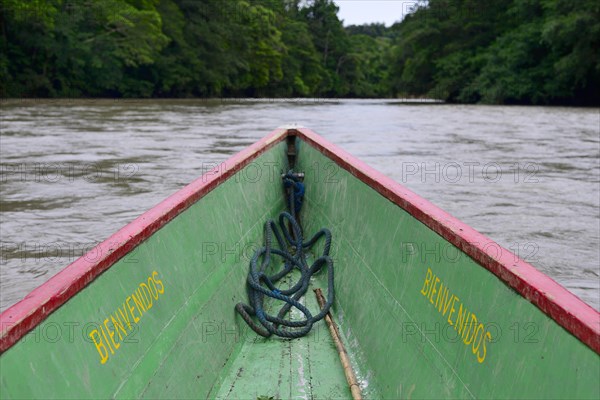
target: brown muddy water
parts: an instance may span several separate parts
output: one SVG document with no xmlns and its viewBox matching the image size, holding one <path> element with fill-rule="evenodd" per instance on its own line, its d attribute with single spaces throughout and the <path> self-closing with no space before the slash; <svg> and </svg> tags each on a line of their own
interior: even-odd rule
<svg viewBox="0 0 600 400">
<path fill-rule="evenodd" d="M 286 100 L 277 101 L 161 100 L 137 101 L 95 100 L 5 100 L 1 101 L 0 162 L 0 312 L 12 304 L 130 221 L 217 164 L 279 126 L 294 123 L 308 127 L 503 245 L 560 283 L 595 308 L 600 310 L 600 113 L 598 109 L 410 104 L 397 101 L 363 100 Z"/>
</svg>

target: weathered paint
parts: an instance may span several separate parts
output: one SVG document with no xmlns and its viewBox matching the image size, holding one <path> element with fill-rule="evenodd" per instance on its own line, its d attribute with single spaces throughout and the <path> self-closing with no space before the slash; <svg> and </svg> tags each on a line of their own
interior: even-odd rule
<svg viewBox="0 0 600 400">
<path fill-rule="evenodd" d="M 216 187 L 244 168 L 257 157 L 285 138 L 286 130 L 278 129 L 211 170 L 201 177 L 145 213 L 61 271 L 45 284 L 34 290 L 21 301 L 0 314 L 0 353 L 6 350 L 68 300 L 85 287 L 105 270 L 110 267 L 118 260 L 130 253 L 140 243 Z"/>
<path fill-rule="evenodd" d="M 600 354 L 600 314 L 550 278 L 511 252 L 416 194 L 370 167 L 308 129 L 300 128 L 288 133 L 297 135 L 317 149 L 328 158 L 386 198 L 403 209 L 473 259 L 496 275 L 504 282 L 534 304 L 558 323 Z M 334 171 L 330 169 L 320 174 L 330 174 Z"/>
<path fill-rule="evenodd" d="M 244 290 L 248 259 L 256 245 L 262 241 L 263 223 L 267 218 L 276 216 L 284 206 L 279 174 L 285 169 L 285 143 L 278 142 L 271 150 L 253 159 L 251 169 L 239 171 L 204 194 L 201 201 L 196 202 L 138 245 L 136 249 L 107 269 L 90 284 L 47 317 L 44 321 L 0 356 L 0 398 L 138 398 L 204 398 L 208 396 L 228 359 L 238 351 L 238 344 L 226 331 L 236 328 L 233 306 L 247 297 Z M 164 291 L 145 313 L 133 301 L 126 302 L 139 285 L 153 275 L 154 270 L 164 286 Z M 119 348 L 107 349 L 109 358 L 105 361 L 88 335 L 108 318 L 108 329 L 112 330 Z M 120 341 L 111 318 L 131 306 L 135 308 L 133 314 L 140 320 L 135 324 L 130 314 L 131 331 L 126 327 L 127 336 Z M 256 167 L 262 168 L 263 178 L 255 181 Z M 113 341 L 101 332 L 104 347 Z M 59 337 L 55 333 L 58 328 L 62 331 Z"/>
<path fill-rule="evenodd" d="M 300 137 L 298 167 L 306 172 L 307 196 L 302 218 L 307 233 L 326 225 L 333 231 L 336 266 L 336 296 L 335 313 L 368 398 L 513 397 L 600 397 L 597 381 L 600 365 L 598 351 L 600 321 L 598 313 L 534 268 L 429 203 L 305 129 L 284 131 L 280 129 L 193 183 L 132 223 L 0 316 L 0 398 L 60 397 L 177 398 L 233 398 L 257 396 L 348 398 L 340 363 L 322 320 L 308 337 L 293 341 L 260 339 L 249 332 L 232 307 L 244 298 L 248 257 L 261 242 L 264 219 L 275 216 L 284 207 L 278 173 L 286 168 L 285 138 L 289 133 Z M 467 307 L 491 334 L 484 354 L 455 336 L 457 310 L 451 312 L 451 305 Z M 428 288 L 449 287 L 440 310 L 437 294 Z M 131 328 L 118 316 L 130 310 Z M 316 277 L 315 284 L 323 286 L 322 277 Z"/>
<path fill-rule="evenodd" d="M 380 188 L 384 193 L 373 190 L 364 181 L 373 176 L 373 170 L 358 164 L 348 155 L 337 149 L 338 159 L 332 162 L 327 149 L 312 140 L 315 136 L 308 130 L 298 148 L 300 153 L 298 169 L 304 171 L 308 196 L 303 211 L 304 228 L 310 233 L 323 224 L 331 229 L 334 238 L 333 255 L 336 265 L 336 311 L 348 336 L 354 338 L 349 348 L 360 349 L 364 356 L 372 381 L 385 398 L 599 398 L 600 358 L 591 348 L 598 339 L 598 313 L 577 299 L 548 278 L 542 280 L 549 293 L 559 293 L 570 301 L 556 309 L 563 310 L 574 303 L 580 311 L 570 308 L 574 315 L 585 316 L 589 319 L 578 324 L 596 331 L 584 337 L 589 339 L 590 348 L 537 307 L 541 304 L 561 301 L 550 297 L 531 302 L 503 282 L 496 274 L 476 263 L 476 257 L 468 255 L 425 224 L 436 226 L 443 232 L 454 232 L 456 243 L 463 241 L 467 227 L 428 203 L 414 200 L 415 195 L 393 183 Z M 455 328 L 460 305 L 475 314 L 478 322 L 483 323 L 482 333 L 491 332 L 484 355 L 481 346 L 474 352 L 468 336 L 459 334 Z M 477 249 L 498 250 L 494 266 L 501 268 L 508 258 L 515 274 L 529 278 L 533 271 L 518 271 L 533 268 L 481 234 L 470 236 Z M 437 289 L 448 288 L 447 296 L 438 297 L 426 282 L 429 270 L 429 282 L 437 282 Z M 398 193 L 407 207 L 399 207 Z M 539 282 L 528 280 L 533 291 Z M 425 221 L 416 220 L 415 214 Z"/>
<path fill-rule="evenodd" d="M 295 340 L 285 340 L 277 338 L 266 339 L 255 334 L 241 321 L 239 338 L 242 342 L 242 348 L 239 355 L 226 367 L 221 386 L 215 398 L 228 400 L 265 397 L 279 399 L 343 399 L 350 398 L 350 393 L 335 346 L 324 321 L 319 321 L 306 337 Z M 302 301 L 310 310 L 319 310 L 314 294 L 309 291 Z M 325 274 L 319 274 L 311 283 L 316 286 L 326 287 L 326 282 L 322 279 Z M 292 279 L 282 286 L 291 287 L 291 282 L 296 282 L 299 278 L 300 273 L 295 273 Z M 292 318 L 302 319 L 305 315 L 292 311 Z M 267 307 L 272 303 L 266 303 Z"/>
</svg>

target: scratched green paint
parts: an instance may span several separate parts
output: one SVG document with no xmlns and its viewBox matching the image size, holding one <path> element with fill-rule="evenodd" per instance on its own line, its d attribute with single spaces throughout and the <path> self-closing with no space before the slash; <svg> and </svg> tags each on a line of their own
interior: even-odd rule
<svg viewBox="0 0 600 400">
<path fill-rule="evenodd" d="M 371 384 L 375 384 L 385 398 L 600 398 L 600 357 L 522 297 L 499 281 L 495 276 L 466 256 L 404 211 L 371 189 L 307 144 L 302 142 L 299 147 L 299 169 L 305 171 L 308 198 L 303 210 L 304 230 L 311 232 L 323 225 L 330 227 L 334 238 L 333 256 L 336 263 L 336 312 L 343 323 L 342 328 L 354 338 L 350 350 L 364 354 Z M 470 346 L 464 345 L 453 328 L 421 292 L 428 267 L 432 270 L 482 322 L 490 325 L 495 342 L 487 345 L 487 353 L 483 363 L 479 363 Z"/>
<path fill-rule="evenodd" d="M 260 337 L 243 324 L 240 338 L 243 346 L 240 353 L 225 370 L 229 371 L 215 398 L 224 400 L 269 397 L 276 399 L 346 399 L 351 397 L 337 351 L 325 322 L 321 321 L 316 324 L 308 335 L 300 339 L 288 340 L 275 337 L 267 339 Z M 310 289 L 301 301 L 315 313 L 319 308 L 313 293 Z M 320 273 L 312 280 L 310 288 L 326 288 L 325 273 Z M 301 276 L 296 272 L 287 282 L 280 283 L 280 287 L 291 287 Z M 304 319 L 303 313 L 292 312 L 292 319 Z M 265 305 L 271 313 L 276 313 L 277 309 L 269 309 L 274 303 L 267 301 Z M 282 304 L 275 302 L 278 307 Z"/>
<path fill-rule="evenodd" d="M 255 160 L 247 174 L 242 171 L 219 186 L 144 242 L 129 256 L 122 259 L 0 357 L 0 398 L 206 398 L 212 391 L 228 359 L 239 352 L 239 344 L 231 340 L 221 340 L 221 334 L 212 334 L 216 330 L 232 330 L 237 326 L 233 306 L 245 297 L 245 281 L 247 270 L 247 257 L 262 240 L 264 219 L 277 215 L 284 207 L 279 174 L 285 167 L 285 144 L 281 143 Z M 100 362 L 99 352 L 82 329 L 89 323 L 100 323 L 121 306 L 123 301 L 156 270 L 164 284 L 165 292 L 141 318 L 135 331 L 130 334 L 103 366 Z M 56 340 L 54 332 L 57 327 L 64 333 Z M 257 165 L 261 172 L 261 179 L 256 181 Z M 72 336 L 67 333 L 69 326 L 74 327 Z"/>
<path fill-rule="evenodd" d="M 285 146 L 282 142 L 253 162 L 262 169 L 261 180 L 256 180 L 256 168 L 229 179 L 152 236 L 49 317 L 41 325 L 0 357 L 0 398 L 254 398 L 261 396 L 280 398 L 349 398 L 336 350 L 322 320 L 306 338 L 291 341 L 257 338 L 232 311 L 235 304 L 246 299 L 244 288 L 249 254 L 263 241 L 263 222 L 284 209 L 280 181 L 268 171 L 285 169 Z M 450 260 L 452 248 L 443 239 L 303 142 L 299 150 L 299 169 L 306 173 L 307 196 L 302 215 L 305 232 L 311 233 L 326 225 L 333 231 L 336 268 L 336 302 L 334 311 L 367 398 L 598 398 L 599 356 L 467 257 Z M 81 331 L 88 323 L 101 323 L 154 271 L 158 272 L 166 290 L 140 320 L 136 329 L 103 366 L 96 348 Z M 483 321 L 498 328 L 483 363 L 479 363 L 469 348 L 453 338 L 453 329 L 421 292 L 428 267 Z M 325 287 L 322 275 L 315 278 L 315 285 Z M 305 300 L 314 309 L 314 300 L 310 292 Z M 57 327 L 63 334 L 56 339 Z"/>
</svg>

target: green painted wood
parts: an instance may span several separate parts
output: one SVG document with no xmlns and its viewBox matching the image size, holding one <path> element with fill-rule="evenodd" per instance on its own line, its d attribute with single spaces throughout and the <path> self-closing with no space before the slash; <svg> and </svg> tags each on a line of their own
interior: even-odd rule
<svg viewBox="0 0 600 400">
<path fill-rule="evenodd" d="M 228 373 L 216 397 L 225 400 L 267 397 L 272 397 L 276 399 L 346 399 L 352 397 L 341 365 L 337 351 L 324 320 L 318 322 L 307 336 L 298 339 L 288 340 L 276 337 L 266 339 L 257 335 L 245 325 L 241 325 L 242 348 L 240 353 L 227 368 Z M 309 290 L 301 302 L 316 313 L 319 308 L 313 292 Z M 300 278 L 301 274 L 297 273 L 281 285 L 289 287 Z M 312 287 L 326 287 L 326 282 L 320 279 L 313 279 Z M 304 318 L 303 313 L 292 311 L 292 319 L 299 320 Z M 265 305 L 270 312 L 277 313 L 269 306 L 282 304 L 268 301 Z"/>
<path fill-rule="evenodd" d="M 285 209 L 279 177 L 270 172 L 286 169 L 285 143 L 280 143 L 176 217 L 51 315 L 43 323 L 0 356 L 0 398 L 255 398 L 262 395 L 277 398 L 348 398 L 349 394 L 337 354 L 325 325 L 321 320 L 307 338 L 289 340 L 258 338 L 233 311 L 235 303 L 246 300 L 245 284 L 249 258 L 255 248 L 263 244 L 263 223 Z M 599 398 L 600 357 L 535 307 L 445 240 L 307 144 L 300 143 L 298 169 L 306 173 L 307 196 L 301 216 L 307 236 L 324 226 L 331 228 L 336 272 L 336 302 L 333 310 L 366 398 Z M 458 332 L 457 315 L 476 316 L 478 324 Z M 482 340 L 475 352 L 465 332 L 476 332 L 481 323 Z M 313 286 L 325 287 L 324 276 L 313 277 Z M 317 308 L 310 291 L 304 301 L 313 309 Z M 101 344 L 94 344 L 89 333 Z"/>
<path fill-rule="evenodd" d="M 380 195 L 304 142 L 299 145 L 299 169 L 306 172 L 307 200 L 303 210 L 304 229 L 310 233 L 323 225 L 330 228 L 334 237 L 333 256 L 336 267 L 336 298 L 335 308 L 350 344 L 350 350 L 364 355 L 369 383 L 377 386 L 383 398 L 600 398 L 600 359 L 597 354 L 482 267 L 396 205 Z M 484 359 L 481 344 L 474 353 L 469 335 L 456 331 L 458 313 L 461 306 L 476 317 L 490 335 Z M 437 294 L 426 281 L 428 277 L 442 293 L 441 313 Z"/>
<path fill-rule="evenodd" d="M 128 256 L 119 261 L 0 357 L 0 398 L 206 398 L 212 392 L 225 364 L 240 349 L 235 341 L 221 339 L 237 326 L 233 306 L 246 297 L 244 289 L 248 262 L 255 246 L 262 242 L 264 220 L 277 215 L 284 207 L 279 177 L 269 171 L 281 172 L 286 164 L 285 143 L 280 143 L 243 170 L 216 188 L 153 235 Z M 108 351 L 108 359 L 103 365 L 101 355 L 88 335 L 108 318 L 106 325 L 112 332 L 116 331 L 110 318 L 129 305 L 124 303 L 140 285 L 152 278 L 153 272 L 164 288 L 150 308 L 140 316 L 140 306 L 129 300 L 139 321 L 124 329 L 127 335 L 120 340 L 115 332 L 118 349 L 106 350 L 111 339 L 103 336 L 101 349 Z M 261 179 L 256 179 L 257 168 L 261 170 Z M 55 338 L 56 328 L 62 333 Z"/>
</svg>

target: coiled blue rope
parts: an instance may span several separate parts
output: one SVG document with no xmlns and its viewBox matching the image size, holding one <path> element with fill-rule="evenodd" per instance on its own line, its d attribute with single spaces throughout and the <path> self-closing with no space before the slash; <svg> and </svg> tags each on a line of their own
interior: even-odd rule
<svg viewBox="0 0 600 400">
<path fill-rule="evenodd" d="M 279 216 L 279 228 L 272 218 L 265 223 L 265 245 L 255 252 L 250 262 L 250 268 L 247 281 L 249 304 L 239 303 L 234 308 L 257 334 L 266 337 L 273 335 L 288 338 L 296 338 L 306 335 L 311 329 L 313 325 L 327 314 L 334 300 L 334 274 L 333 261 L 329 256 L 331 244 L 331 232 L 325 228 L 321 229 L 308 241 L 304 241 L 301 228 L 295 217 L 300 212 L 305 191 L 304 184 L 290 171 L 283 176 L 284 187 L 289 190 L 288 205 L 290 212 L 282 212 Z M 327 270 L 328 278 L 327 302 L 317 315 L 313 315 L 299 300 L 307 292 L 311 277 L 320 271 L 324 266 Z M 301 277 L 290 289 L 279 289 L 275 284 L 295 269 L 300 270 Z M 309 267 L 305 255 L 322 237 L 325 241 L 323 252 Z M 276 315 L 266 313 L 264 309 L 265 296 L 282 301 L 284 304 Z M 273 255 L 283 259 L 283 268 L 273 275 L 267 275 L 266 271 L 271 265 Z M 303 320 L 295 321 L 284 318 L 293 306 L 305 315 Z M 273 247 L 273 236 L 275 236 L 278 247 Z M 254 315 L 258 322 L 253 319 Z"/>
</svg>

